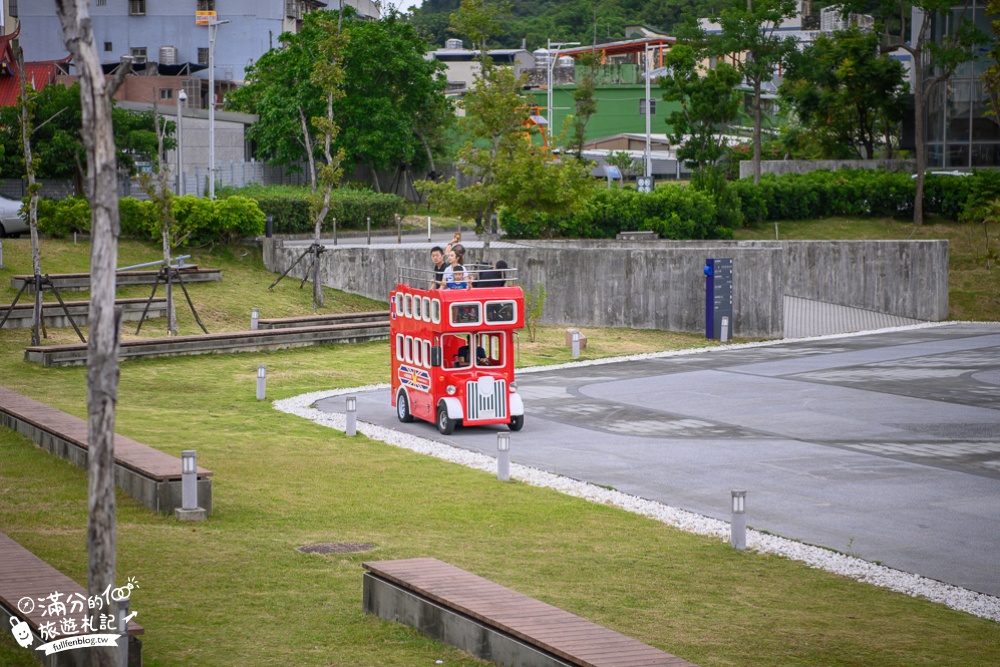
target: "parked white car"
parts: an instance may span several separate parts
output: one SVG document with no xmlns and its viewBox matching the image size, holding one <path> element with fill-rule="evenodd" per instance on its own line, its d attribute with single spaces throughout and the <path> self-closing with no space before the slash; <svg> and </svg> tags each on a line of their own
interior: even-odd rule
<svg viewBox="0 0 1000 667">
<path fill-rule="evenodd" d="M 26 221 L 21 217 L 20 212 L 22 206 L 22 202 L 2 197 L 0 197 L 0 238 L 7 237 L 15 237 L 30 230 Z"/>
</svg>

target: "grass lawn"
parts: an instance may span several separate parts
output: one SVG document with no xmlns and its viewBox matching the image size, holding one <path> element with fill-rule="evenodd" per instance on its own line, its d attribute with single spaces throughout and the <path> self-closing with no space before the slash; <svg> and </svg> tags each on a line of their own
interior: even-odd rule
<svg viewBox="0 0 1000 667">
<path fill-rule="evenodd" d="M 787 221 L 778 223 L 778 234 L 781 239 L 791 240 L 898 239 L 947 239 L 949 243 L 949 318 L 957 320 L 990 321 L 1000 320 L 1000 268 L 997 261 L 997 254 L 1000 249 L 1000 224 L 987 225 L 958 223 L 930 215 L 925 225 L 917 226 L 908 221 L 889 218 L 832 218 L 803 221 Z M 773 222 L 749 229 L 737 229 L 733 236 L 738 240 L 775 239 L 775 228 Z"/>
<path fill-rule="evenodd" d="M 359 437 L 352 438 L 278 411 L 254 399 L 256 365 L 267 365 L 269 400 L 312 391 L 386 381 L 388 344 L 336 345 L 276 352 L 141 360 L 122 363 L 116 431 L 172 454 L 197 448 L 200 464 L 214 471 L 214 514 L 205 524 L 182 524 L 154 513 L 118 493 L 118 580 L 138 579 L 131 605 L 143 627 L 146 665 L 464 665 L 484 663 L 403 627 L 362 614 L 361 561 L 432 555 L 702 665 L 995 665 L 1000 651 L 1000 625 L 918 599 L 862 584 L 778 557 L 735 552 L 722 542 L 688 534 L 627 512 L 516 483 L 501 484 L 492 476 Z M 85 583 L 86 472 L 0 428 L 0 529 L 78 582 Z M 250 307 L 260 307 L 262 317 L 311 313 L 311 293 L 289 279 L 268 293 L 273 276 L 263 270 L 257 251 L 238 249 L 196 257 L 201 265 L 223 268 L 223 282 L 192 284 L 191 294 L 211 332 L 248 328 Z M 22 360 L 29 330 L 0 330 L 0 384 L 85 418 L 85 368 L 45 369 Z M 585 358 L 704 345 L 704 338 L 692 335 L 588 329 Z M 536 344 L 521 340 L 521 364 L 568 362 L 562 329 L 543 328 Z M 42 268 L 51 273 L 87 269 L 86 247 L 45 240 Z M 0 303 L 10 303 L 9 275 L 28 271 L 27 241 L 5 241 Z M 303 554 L 295 548 L 315 542 L 373 543 L 375 550 L 363 554 Z M 327 290 L 327 312 L 366 310 L 385 305 Z M 0 632 L 0 665 L 35 665 L 7 632 Z M 156 248 L 125 242 L 120 265 L 156 260 Z M 182 333 L 196 333 L 193 318 L 178 306 Z M 147 322 L 142 335 L 162 335 L 162 321 Z M 52 330 L 50 342 L 72 340 L 72 330 Z M 147 288 L 130 288 L 121 296 L 145 296 Z"/>
</svg>

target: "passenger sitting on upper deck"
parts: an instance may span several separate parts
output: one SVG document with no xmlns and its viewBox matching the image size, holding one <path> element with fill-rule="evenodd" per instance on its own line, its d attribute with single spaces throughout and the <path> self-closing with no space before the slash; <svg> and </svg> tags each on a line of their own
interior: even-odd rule
<svg viewBox="0 0 1000 667">
<path fill-rule="evenodd" d="M 479 279 L 474 282 L 473 287 L 477 288 L 496 287 L 504 287 L 506 283 L 505 271 L 508 267 L 507 263 L 503 260 L 498 260 L 495 264 L 493 269 L 479 272 Z"/>
<path fill-rule="evenodd" d="M 470 288 L 470 283 L 466 275 L 465 269 L 463 265 L 465 249 L 461 244 L 456 244 L 452 249 L 448 256 L 449 265 L 444 272 L 444 284 L 447 289 L 466 289 Z"/>
<path fill-rule="evenodd" d="M 456 357 L 456 367 L 466 367 L 470 365 L 469 354 L 469 345 L 464 345 L 459 348 Z M 476 357 L 478 365 L 489 365 L 489 359 L 483 347 L 477 345 L 476 352 Z"/>
</svg>

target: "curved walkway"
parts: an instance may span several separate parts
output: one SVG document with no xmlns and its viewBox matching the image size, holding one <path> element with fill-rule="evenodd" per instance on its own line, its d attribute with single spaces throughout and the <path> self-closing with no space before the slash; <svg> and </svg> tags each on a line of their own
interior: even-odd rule
<svg viewBox="0 0 1000 667">
<path fill-rule="evenodd" d="M 991 595 L 1000 596 L 1000 387 L 1000 323 L 957 323 L 906 330 L 664 355 L 614 363 L 587 363 L 523 374 L 517 380 L 529 414 L 524 431 L 512 435 L 511 460 L 720 519 L 728 519 L 730 489 L 746 489 L 749 526 Z M 497 428 L 458 429 L 452 437 L 441 437 L 430 423 L 398 424 L 385 389 L 359 395 L 359 419 L 493 456 Z M 316 404 L 321 411 L 340 412 L 343 400 L 330 399 Z"/>
</svg>

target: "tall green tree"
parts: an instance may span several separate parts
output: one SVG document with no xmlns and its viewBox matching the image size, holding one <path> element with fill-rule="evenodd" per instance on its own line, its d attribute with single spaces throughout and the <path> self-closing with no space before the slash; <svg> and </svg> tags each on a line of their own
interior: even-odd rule
<svg viewBox="0 0 1000 667">
<path fill-rule="evenodd" d="M 823 35 L 801 52 L 790 54 L 780 91 L 783 101 L 793 108 L 800 123 L 809 130 L 808 136 L 822 147 L 825 158 L 874 158 L 878 148 L 885 147 L 888 157 L 892 157 L 892 138 L 898 131 L 908 96 L 908 87 L 904 82 L 904 69 L 902 63 L 879 51 L 879 35 L 854 28 L 829 36 Z"/>
<path fill-rule="evenodd" d="M 442 64 L 423 59 L 427 44 L 397 12 L 390 12 L 378 21 L 352 21 L 350 8 L 345 8 L 342 29 L 345 42 L 340 64 L 344 72 L 343 96 L 334 100 L 334 115 L 341 130 L 332 148 L 344 151 L 344 166 L 348 171 L 358 164 L 367 165 L 373 173 L 403 164 L 420 168 L 433 164 L 434 151 L 440 151 L 443 130 L 452 120 L 451 106 L 443 95 L 447 85 Z M 330 33 L 323 26 L 332 22 L 336 33 L 339 12 L 319 11 L 307 14 L 300 32 L 281 34 L 279 47 L 267 53 L 247 72 L 248 85 L 226 97 L 233 109 L 259 114 L 261 120 L 249 129 L 249 137 L 257 142 L 259 155 L 271 164 L 293 167 L 307 161 L 314 190 L 318 179 L 316 163 L 324 155 L 320 130 L 312 119 L 327 116 L 327 98 L 313 78 L 323 45 Z"/>
<path fill-rule="evenodd" d="M 923 224 L 923 195 L 926 167 L 924 115 L 931 96 L 941 92 L 940 86 L 946 83 L 960 64 L 970 61 L 974 55 L 974 46 L 988 43 L 988 36 L 976 28 L 968 0 L 961 4 L 953 0 L 847 0 L 843 10 L 870 14 L 876 19 L 883 49 L 889 52 L 899 49 L 909 54 L 912 59 L 915 147 L 917 168 L 914 207 L 914 224 Z"/>
<path fill-rule="evenodd" d="M 570 136 L 568 146 L 580 159 L 586 138 L 586 127 L 590 119 L 597 111 L 596 88 L 596 78 L 594 70 L 597 64 L 597 58 L 596 53 L 590 52 L 582 55 L 578 61 L 582 69 L 582 75 L 577 82 L 577 86 L 572 93 L 575 105 L 575 113 L 570 120 Z"/>
<path fill-rule="evenodd" d="M 36 176 L 41 179 L 74 179 L 77 185 L 77 192 L 82 194 L 84 178 L 87 172 L 87 156 L 80 130 L 82 119 L 80 88 L 78 83 L 70 87 L 51 83 L 32 95 L 32 141 L 35 148 L 34 154 L 39 164 Z M 152 112 L 139 112 L 113 107 L 112 112 L 117 164 L 120 171 L 134 175 L 139 163 L 156 160 L 157 139 Z M 1 107 L 0 112 L 0 178 L 19 178 L 25 173 L 24 154 L 19 127 L 19 107 Z M 175 144 L 168 134 L 165 145 L 168 150 Z"/>
<path fill-rule="evenodd" d="M 660 80 L 664 101 L 680 102 L 680 110 L 671 112 L 665 121 L 671 127 L 670 140 L 677 147 L 677 155 L 689 168 L 700 169 L 715 164 L 726 152 L 725 135 L 730 124 L 737 120 L 742 95 L 736 88 L 742 78 L 739 71 L 728 63 L 720 62 L 716 68 L 705 71 L 703 77 L 698 68 L 703 53 L 690 44 L 677 44 L 665 55 L 664 64 L 670 72 Z"/>
<path fill-rule="evenodd" d="M 780 65 L 788 54 L 796 49 L 794 39 L 790 37 L 783 37 L 779 30 L 782 22 L 796 14 L 799 8 L 796 0 L 732 0 L 714 17 L 721 27 L 721 34 L 709 42 L 712 52 L 717 56 L 737 55 L 737 68 L 752 90 L 751 110 L 753 117 L 753 171 L 755 183 L 760 181 L 762 118 L 761 94 L 764 83 L 771 81 Z"/>
</svg>

